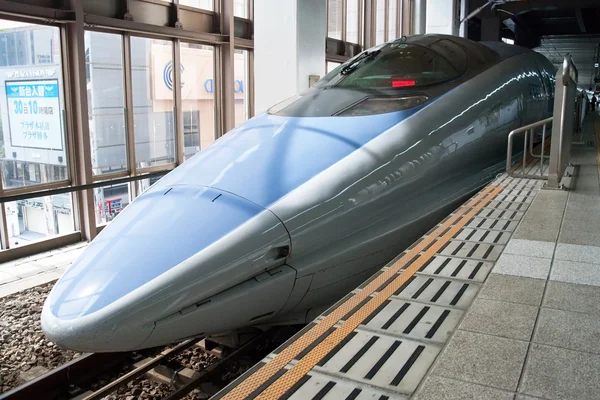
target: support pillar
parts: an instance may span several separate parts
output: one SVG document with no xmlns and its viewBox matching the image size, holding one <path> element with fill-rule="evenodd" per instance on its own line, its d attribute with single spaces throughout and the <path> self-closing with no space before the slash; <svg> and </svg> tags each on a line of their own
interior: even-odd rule
<svg viewBox="0 0 600 400">
<path fill-rule="evenodd" d="M 219 73 L 221 85 L 222 113 L 222 131 L 220 135 L 224 134 L 235 128 L 235 108 L 234 85 L 234 51 L 235 45 L 234 22 L 233 0 L 220 0 L 215 3 L 218 7 L 220 14 L 221 33 L 228 37 L 228 42 L 220 46 L 220 52 L 221 60 Z"/>
<path fill-rule="evenodd" d="M 378 0 L 364 0 L 364 11 L 363 15 L 364 25 L 364 43 L 363 48 L 367 49 L 375 46 L 376 40 L 376 11 L 377 7 L 376 2 Z"/>
<path fill-rule="evenodd" d="M 327 23 L 326 18 L 326 0 L 261 0 L 254 3 L 254 61 L 255 103 L 256 113 L 260 114 L 279 102 L 309 88 L 309 75 L 317 75 L 321 77 L 325 74 L 325 47 Z"/>
<path fill-rule="evenodd" d="M 469 4 L 469 0 L 462 0 L 460 6 L 460 17 L 459 21 L 462 21 L 467 16 Z M 462 37 L 467 38 L 468 34 L 468 23 L 466 20 L 464 23 L 460 24 L 459 29 L 459 36 Z"/>
<path fill-rule="evenodd" d="M 414 0 L 413 9 L 413 34 L 426 34 L 426 23 L 427 1 L 425 0 Z"/>
<path fill-rule="evenodd" d="M 401 10 L 402 16 L 402 27 L 401 32 L 402 36 L 408 36 L 414 34 L 414 0 L 402 0 Z"/>
<path fill-rule="evenodd" d="M 65 78 L 66 107 L 72 114 L 72 123 L 68 127 L 74 134 L 74 148 L 78 156 L 70 159 L 71 164 L 76 161 L 77 165 L 71 167 L 73 185 L 91 184 L 93 179 L 89 130 L 86 74 L 84 32 L 84 17 L 83 2 L 76 0 L 68 0 L 66 6 L 75 12 L 75 22 L 67 24 L 62 28 L 62 36 L 64 43 L 65 54 L 63 58 L 68 66 Z M 80 192 L 76 197 L 80 218 L 79 225 L 83 240 L 90 241 L 94 239 L 97 234 L 95 215 L 95 206 L 93 189 Z"/>
</svg>

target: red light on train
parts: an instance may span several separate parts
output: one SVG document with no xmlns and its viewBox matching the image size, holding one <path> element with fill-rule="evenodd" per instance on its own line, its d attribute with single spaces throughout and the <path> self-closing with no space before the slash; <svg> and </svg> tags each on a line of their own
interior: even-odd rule
<svg viewBox="0 0 600 400">
<path fill-rule="evenodd" d="M 392 87 L 396 88 L 400 87 L 404 87 L 415 86 L 416 82 L 415 80 L 393 80 L 392 83 Z"/>
</svg>

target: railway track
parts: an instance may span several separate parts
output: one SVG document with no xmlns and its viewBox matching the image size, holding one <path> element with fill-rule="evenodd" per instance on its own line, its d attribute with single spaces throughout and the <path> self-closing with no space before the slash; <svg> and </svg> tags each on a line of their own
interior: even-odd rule
<svg viewBox="0 0 600 400">
<path fill-rule="evenodd" d="M 253 364 L 260 360 L 298 331 L 298 327 L 275 327 L 261 333 L 242 346 L 202 370 L 196 372 L 182 383 L 175 379 L 178 371 L 185 369 L 172 360 L 178 355 L 197 344 L 200 338 L 191 339 L 180 343 L 153 356 L 144 358 L 143 353 L 99 353 L 85 354 L 19 387 L 0 395 L 0 400 L 27 400 L 36 399 L 61 400 L 65 399 L 96 400 L 104 398 L 129 382 L 146 375 L 152 370 L 160 366 L 166 366 L 175 372 L 171 380 L 171 393 L 162 399 L 169 400 L 181 399 L 204 383 L 211 382 L 212 386 L 219 389 L 230 382 L 222 380 L 222 375 L 231 365 L 244 359 Z M 132 366 L 131 370 L 94 391 L 88 390 L 100 375 L 118 371 L 126 365 Z"/>
</svg>

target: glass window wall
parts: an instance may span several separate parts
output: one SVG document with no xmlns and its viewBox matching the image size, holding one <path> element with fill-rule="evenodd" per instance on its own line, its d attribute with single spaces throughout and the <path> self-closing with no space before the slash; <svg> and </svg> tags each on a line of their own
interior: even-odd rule
<svg viewBox="0 0 600 400">
<path fill-rule="evenodd" d="M 376 45 L 380 44 L 385 42 L 385 28 L 386 10 L 385 6 L 387 1 L 383 0 L 377 0 L 376 13 Z"/>
<path fill-rule="evenodd" d="M 235 49 L 234 58 L 234 78 L 235 114 L 235 125 L 237 126 L 249 119 L 249 111 L 248 92 L 247 88 L 249 67 L 249 55 L 247 50 Z"/>
<path fill-rule="evenodd" d="M 59 235 L 71 233 L 75 231 L 73 215 L 72 198 L 70 193 L 57 195 L 40 197 L 36 198 L 5 203 L 6 220 L 8 232 L 9 246 L 13 248 L 32 243 Z"/>
<path fill-rule="evenodd" d="M 184 157 L 187 159 L 205 147 L 211 144 L 215 139 L 215 99 L 214 60 L 214 48 L 210 46 L 187 43 L 180 43 L 180 54 L 182 69 L 182 90 L 181 90 L 183 113 Z"/>
<path fill-rule="evenodd" d="M 145 179 L 142 179 L 134 183 L 137 184 L 137 190 L 138 196 L 142 194 L 143 192 L 147 190 L 155 183 L 162 178 L 162 176 L 158 176 L 158 177 L 149 178 Z"/>
<path fill-rule="evenodd" d="M 180 42 L 181 65 L 174 66 L 174 38 L 156 39 L 144 37 L 142 32 L 126 38 L 116 31 L 88 30 L 75 40 L 61 43 L 62 35 L 58 25 L 15 22 L 0 19 L 0 84 L 5 87 L 0 88 L 0 165 L 4 195 L 11 195 L 11 189 L 20 189 L 17 193 L 31 193 L 40 190 L 39 184 L 58 183 L 55 187 L 75 184 L 69 175 L 75 164 L 102 181 L 109 174 L 121 172 L 117 176 L 146 172 L 145 167 L 167 173 L 177 161 L 177 143 L 183 144 L 185 160 L 215 141 L 218 114 L 215 93 L 216 65 L 220 65 L 214 45 Z M 74 204 L 78 194 L 68 193 L 4 203 L 5 224 L 0 231 L 9 247 L 17 247 L 76 231 L 77 220 L 89 212 L 85 203 L 76 215 Z M 91 189 L 96 226 L 109 223 L 137 196 L 157 181 L 159 177 Z M 235 121 L 238 126 L 250 117 L 250 50 L 236 49 L 234 57 L 234 77 Z M 72 121 L 80 116 L 66 106 L 77 103 L 80 94 L 87 96 L 88 108 L 89 137 L 80 137 L 78 131 L 67 133 L 67 126 L 79 126 Z M 65 46 L 82 40 L 85 71 L 74 71 L 79 65 L 62 65 L 63 52 L 79 57 Z M 181 105 L 182 131 L 176 130 L 174 70 L 181 71 Z M 78 85 L 65 94 L 63 76 L 85 73 L 86 82 L 80 93 Z M 214 0 L 179 0 L 182 6 L 213 10 L 215 6 Z M 82 166 L 81 153 L 67 145 L 81 142 L 90 146 L 90 165 Z M 234 15 L 239 18 L 249 18 L 249 0 L 234 0 Z M 336 35 L 341 38 L 342 20 L 342 0 L 337 0 Z M 358 36 L 358 14 L 352 18 L 354 26 L 352 35 Z M 33 252 L 40 247 L 31 246 Z M 71 31 L 65 34 L 70 39 Z"/>
<path fill-rule="evenodd" d="M 233 0 L 234 14 L 234 16 L 242 18 L 248 18 L 248 1 L 250 0 Z"/>
<path fill-rule="evenodd" d="M 341 40 L 342 36 L 342 28 L 343 12 L 342 8 L 343 4 L 342 0 L 328 0 L 327 31 L 327 36 L 336 39 Z"/>
<path fill-rule="evenodd" d="M 187 6 L 201 9 L 210 10 L 214 10 L 214 5 L 213 0 L 179 0 L 179 5 Z"/>
<path fill-rule="evenodd" d="M 86 31 L 85 36 L 86 67 L 88 102 L 88 113 L 92 167 L 94 175 L 127 170 L 127 158 L 124 92 L 122 39 L 122 35 L 99 32 Z"/>
<path fill-rule="evenodd" d="M 173 45 L 171 41 L 144 38 L 140 37 L 131 37 L 132 89 L 136 164 L 138 168 L 142 168 L 173 163 L 175 162 L 175 134 L 173 88 Z M 182 64 L 179 68 L 185 68 Z"/>
<path fill-rule="evenodd" d="M 341 63 L 329 61 L 327 61 L 326 70 L 327 74 L 328 74 L 340 65 L 341 65 Z"/>
<path fill-rule="evenodd" d="M 346 28 L 346 41 L 353 43 L 359 43 L 360 39 L 359 26 L 359 20 L 360 16 L 359 9 L 359 2 L 363 0 L 347 0 Z"/>
<path fill-rule="evenodd" d="M 0 20 L 0 92 L 0 156 L 4 189 L 17 188 L 61 181 L 69 179 L 67 148 L 64 121 L 64 102 L 60 36 L 58 27 Z"/>
<path fill-rule="evenodd" d="M 397 0 L 389 0 L 388 21 L 388 41 L 394 40 L 397 36 L 396 31 L 396 23 L 398 16 L 399 18 L 397 7 Z"/>
<path fill-rule="evenodd" d="M 110 185 L 93 189 L 94 191 L 94 199 L 96 222 L 97 225 L 105 224 L 111 221 L 130 203 L 131 195 L 130 197 L 129 183 L 122 183 L 124 184 Z"/>
</svg>

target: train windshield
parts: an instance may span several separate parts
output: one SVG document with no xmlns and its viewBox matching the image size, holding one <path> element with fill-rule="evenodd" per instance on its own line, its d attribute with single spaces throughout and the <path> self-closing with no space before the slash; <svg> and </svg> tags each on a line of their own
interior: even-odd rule
<svg viewBox="0 0 600 400">
<path fill-rule="evenodd" d="M 446 57 L 429 47 L 401 42 L 393 42 L 362 53 L 338 67 L 325 76 L 316 86 L 321 88 L 332 87 L 352 89 L 367 88 L 402 88 L 435 84 L 455 79 L 461 76 L 464 71 L 463 60 L 465 54 L 458 46 L 454 47 L 452 42 L 445 40 L 435 43 Z"/>
</svg>

